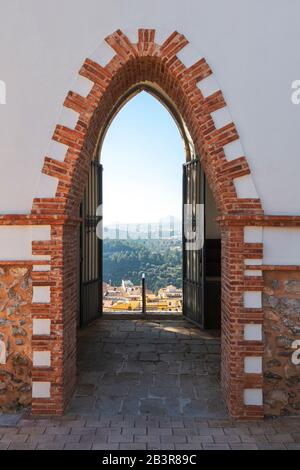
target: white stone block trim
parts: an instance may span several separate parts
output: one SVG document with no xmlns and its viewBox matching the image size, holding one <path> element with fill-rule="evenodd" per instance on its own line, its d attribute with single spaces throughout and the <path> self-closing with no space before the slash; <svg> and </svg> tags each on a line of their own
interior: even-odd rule
<svg viewBox="0 0 300 470">
<path fill-rule="evenodd" d="M 199 51 L 193 44 L 189 43 L 182 49 L 177 53 L 177 58 L 183 63 L 186 68 L 190 68 L 192 66 L 203 58 L 201 53 Z"/>
<path fill-rule="evenodd" d="M 33 335 L 36 336 L 49 336 L 51 333 L 51 320 L 49 319 L 33 319 Z"/>
<path fill-rule="evenodd" d="M 213 74 L 212 74 L 197 83 L 197 87 L 201 92 L 204 98 L 206 98 L 210 96 L 221 89 L 216 79 Z"/>
<path fill-rule="evenodd" d="M 259 266 L 263 264 L 263 260 L 261 258 L 259 259 L 245 259 L 244 261 L 245 265 L 252 266 L 257 266 L 255 265 Z"/>
<path fill-rule="evenodd" d="M 36 367 L 50 367 L 51 365 L 51 352 L 49 351 L 33 351 L 33 366 Z"/>
<path fill-rule="evenodd" d="M 262 292 L 260 291 L 245 291 L 244 294 L 244 307 L 247 308 L 259 309 L 262 308 Z"/>
<path fill-rule="evenodd" d="M 245 373 L 250 374 L 262 374 L 262 357 L 258 356 L 256 357 L 248 356 L 244 358 L 244 369 Z"/>
<path fill-rule="evenodd" d="M 77 123 L 79 119 L 80 115 L 79 113 L 67 107 L 63 106 L 63 109 L 59 119 L 59 124 L 69 128 L 70 129 L 75 129 Z"/>
<path fill-rule="evenodd" d="M 132 28 L 128 28 L 124 27 L 126 28 L 122 28 L 122 32 L 125 34 L 132 44 L 137 44 L 138 42 L 138 29 Z"/>
<path fill-rule="evenodd" d="M 33 381 L 32 384 L 32 398 L 50 398 L 51 396 L 51 383 L 49 382 L 39 382 Z"/>
<path fill-rule="evenodd" d="M 34 286 L 33 289 L 33 295 L 32 302 L 35 303 L 43 303 L 47 304 L 50 303 L 51 296 L 50 287 L 51 286 Z"/>
<path fill-rule="evenodd" d="M 169 36 L 174 32 L 174 28 L 171 28 L 167 26 L 167 27 L 160 28 L 155 30 L 155 43 L 159 45 L 162 45 Z M 198 57 L 199 59 L 199 56 Z"/>
<path fill-rule="evenodd" d="M 261 277 L 262 275 L 262 271 L 260 270 L 245 270 L 244 273 L 245 276 L 250 277 Z"/>
<path fill-rule="evenodd" d="M 235 188 L 237 193 L 237 197 L 241 199 L 246 198 L 256 198 L 260 197 L 258 195 L 251 175 L 247 175 L 240 177 L 233 180 Z"/>
<path fill-rule="evenodd" d="M 230 114 L 227 106 L 224 107 L 219 109 L 213 112 L 211 112 L 211 116 L 214 122 L 216 129 L 219 129 L 231 123 L 232 122 L 232 118 Z"/>
<path fill-rule="evenodd" d="M 244 327 L 244 339 L 247 341 L 262 341 L 262 324 L 246 324 Z"/>
<path fill-rule="evenodd" d="M 244 228 L 244 242 L 247 243 L 262 243 L 263 241 L 263 228 L 261 227 L 251 226 L 247 226 L 245 227 Z"/>
<path fill-rule="evenodd" d="M 65 158 L 66 154 L 68 150 L 68 146 L 59 142 L 52 140 L 50 145 L 49 152 L 49 156 L 54 159 L 58 161 L 63 162 Z"/>
<path fill-rule="evenodd" d="M 80 75 L 78 75 L 73 83 L 71 87 L 71 91 L 75 92 L 83 97 L 87 97 L 94 85 L 94 83 L 90 80 Z"/>
<path fill-rule="evenodd" d="M 51 255 L 37 255 L 35 256 L 36 255 L 32 256 L 34 262 L 35 261 L 49 261 L 50 263 L 51 259 Z"/>
<path fill-rule="evenodd" d="M 263 404 L 263 393 L 262 389 L 258 388 L 254 389 L 245 389 L 244 392 L 244 404 L 250 406 L 262 406 Z"/>
<path fill-rule="evenodd" d="M 58 185 L 58 179 L 54 177 L 46 175 L 42 173 L 41 173 L 35 193 L 35 197 L 38 198 L 51 198 L 56 196 L 56 193 Z"/>
<path fill-rule="evenodd" d="M 104 67 L 111 61 L 115 54 L 115 51 L 104 41 L 95 49 L 93 53 L 89 54 L 89 58 L 103 67 Z"/>
<path fill-rule="evenodd" d="M 50 272 L 51 268 L 51 267 L 52 266 L 44 264 L 46 265 L 33 265 L 33 272 Z"/>
<path fill-rule="evenodd" d="M 250 226 L 246 226 L 245 228 L 244 226 L 244 242 L 247 243 L 263 243 L 263 227 Z M 247 277 L 261 277 L 262 275 L 262 270 L 248 270 L 246 269 L 243 274 Z M 250 265 L 262 265 L 262 259 L 245 259 L 244 263 L 249 266 Z"/>
<path fill-rule="evenodd" d="M 227 161 L 231 161 L 241 157 L 244 156 L 244 152 L 240 139 L 238 139 L 225 145 L 223 148 L 225 155 L 225 157 Z"/>
</svg>

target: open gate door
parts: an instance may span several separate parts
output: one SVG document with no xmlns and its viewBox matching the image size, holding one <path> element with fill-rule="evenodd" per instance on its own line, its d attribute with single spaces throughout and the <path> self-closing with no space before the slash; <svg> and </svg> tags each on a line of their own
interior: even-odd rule
<svg viewBox="0 0 300 470">
<path fill-rule="evenodd" d="M 183 165 L 183 315 L 188 319 L 194 322 L 202 328 L 204 327 L 204 293 L 205 271 L 204 242 L 205 240 L 205 216 L 204 212 L 205 208 L 205 176 L 198 157 Z"/>
<path fill-rule="evenodd" d="M 102 313 L 102 240 L 97 235 L 97 226 L 101 219 L 97 214 L 97 209 L 102 203 L 102 165 L 94 160 L 91 163 L 91 167 L 81 207 L 81 216 L 82 220 L 81 233 L 81 262 L 80 271 L 81 275 L 80 300 L 80 326 L 82 327 L 99 317 Z"/>
</svg>

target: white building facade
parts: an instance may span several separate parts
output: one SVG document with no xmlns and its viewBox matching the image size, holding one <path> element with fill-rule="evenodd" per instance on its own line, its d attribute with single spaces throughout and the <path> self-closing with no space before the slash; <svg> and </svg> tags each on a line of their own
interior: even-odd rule
<svg viewBox="0 0 300 470">
<path fill-rule="evenodd" d="M 0 396 L 0 406 L 31 405 L 34 413 L 62 414 L 74 388 L 76 364 L 76 306 L 78 302 L 75 260 L 78 248 L 79 207 L 86 181 L 89 164 L 109 124 L 111 113 L 119 108 L 123 96 L 136 84 L 146 84 L 163 94 L 176 109 L 192 138 L 217 204 L 222 235 L 222 386 L 229 413 L 237 419 L 259 419 L 266 415 L 299 414 L 300 406 L 298 349 L 300 338 L 300 137 L 300 109 L 299 2 L 292 0 L 287 4 L 279 0 L 238 0 L 140 1 L 54 0 L 42 2 L 35 0 L 12 0 L 1 6 L 3 22 L 0 34 L 0 116 L 1 122 L 0 159 L 0 312 L 1 370 L 7 393 Z M 13 377 L 8 372 L 14 374 L 24 385 L 21 393 L 13 387 Z"/>
</svg>

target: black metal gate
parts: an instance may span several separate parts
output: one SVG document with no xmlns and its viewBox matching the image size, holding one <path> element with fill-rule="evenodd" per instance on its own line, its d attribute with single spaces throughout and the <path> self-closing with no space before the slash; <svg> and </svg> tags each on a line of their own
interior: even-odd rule
<svg viewBox="0 0 300 470">
<path fill-rule="evenodd" d="M 183 315 L 200 326 L 204 328 L 204 289 L 205 267 L 204 245 L 205 237 L 205 216 L 204 212 L 205 204 L 205 177 L 198 158 L 183 165 Z"/>
<path fill-rule="evenodd" d="M 81 264 L 80 269 L 81 277 L 80 300 L 80 326 L 84 326 L 100 316 L 102 313 L 102 238 L 97 237 L 97 226 L 100 221 L 101 217 L 97 215 L 97 209 L 102 203 L 102 165 L 94 160 L 91 163 L 91 167 L 81 209 L 82 224 L 81 229 Z"/>
</svg>

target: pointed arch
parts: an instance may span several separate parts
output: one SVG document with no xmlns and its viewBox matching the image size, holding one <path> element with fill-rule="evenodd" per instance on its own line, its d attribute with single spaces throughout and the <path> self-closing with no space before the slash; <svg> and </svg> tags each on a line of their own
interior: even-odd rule
<svg viewBox="0 0 300 470">
<path fill-rule="evenodd" d="M 206 60 L 202 57 L 192 65 L 185 65 L 180 53 L 188 46 L 188 40 L 181 34 L 175 31 L 161 43 L 157 42 L 155 29 L 139 29 L 137 42 L 132 42 L 120 29 L 106 38 L 103 60 L 86 59 L 79 72 L 79 83 L 84 79 L 89 89 L 86 94 L 71 90 L 64 100 L 63 115 L 71 125 L 61 123 L 56 126 L 52 140 L 52 152 L 44 158 L 43 177 L 57 180 L 57 187 L 50 197 L 39 197 L 38 192 L 33 200 L 32 215 L 39 223 L 51 225 L 51 241 L 33 241 L 33 253 L 49 257 L 50 272 L 35 272 L 32 286 L 48 286 L 50 293 L 49 303 L 33 304 L 32 312 L 33 320 L 47 321 L 48 335 L 33 337 L 32 349 L 51 351 L 52 371 L 32 367 L 33 389 L 39 391 L 33 395 L 32 408 L 34 413 L 62 414 L 74 388 L 76 365 L 76 319 L 77 285 L 75 257 L 78 249 L 76 230 L 79 209 L 92 160 L 101 144 L 107 128 L 115 113 L 136 90 L 147 87 L 162 100 L 174 117 L 186 142 L 187 155 L 191 141 L 203 167 L 221 217 L 222 235 L 222 386 L 226 402 L 231 416 L 240 419 L 257 419 L 263 416 L 262 390 L 264 385 L 262 373 L 254 376 L 245 372 L 244 358 L 262 356 L 263 346 L 261 334 L 263 319 L 261 300 L 262 276 L 247 277 L 247 265 L 260 264 L 263 250 L 260 219 L 263 211 L 239 137 L 236 127 L 232 120 L 223 95 Z M 255 225 L 249 242 L 244 230 Z M 113 53 L 107 53 L 108 45 Z"/>
<path fill-rule="evenodd" d="M 249 165 L 240 145 L 236 145 L 236 156 L 227 160 L 224 147 L 232 143 L 239 144 L 239 138 L 236 126 L 231 120 L 222 92 L 217 90 L 205 97 L 203 89 L 206 79 L 210 79 L 210 88 L 218 86 L 213 81 L 212 70 L 203 57 L 187 68 L 177 55 L 189 43 L 184 36 L 175 31 L 161 44 L 155 43 L 155 30 L 139 29 L 138 34 L 138 42 L 134 44 L 119 30 L 107 37 L 105 41 L 115 53 L 106 65 L 102 66 L 90 59 L 86 59 L 78 74 L 92 83 L 92 88 L 86 97 L 72 91 L 68 92 L 63 106 L 78 114 L 77 122 L 72 129 L 58 123 L 51 139 L 66 146 L 67 150 L 63 161 L 57 160 L 51 155 L 45 157 L 43 169 L 44 174 L 58 179 L 58 186 L 54 198 L 34 198 L 32 214 L 48 214 L 49 210 L 74 216 L 82 196 L 84 186 L 82 183 L 87 177 L 89 162 L 93 157 L 99 141 L 108 125 L 112 110 L 118 107 L 133 87 L 147 87 L 164 98 L 170 111 L 176 110 L 176 121 L 188 130 L 200 159 L 212 190 L 218 209 L 222 215 L 251 213 L 262 214 L 261 202 L 256 193 Z M 246 191 L 240 196 L 237 192 L 235 180 L 246 178 Z M 218 126 L 218 112 L 222 112 L 221 120 L 226 124 Z"/>
</svg>

